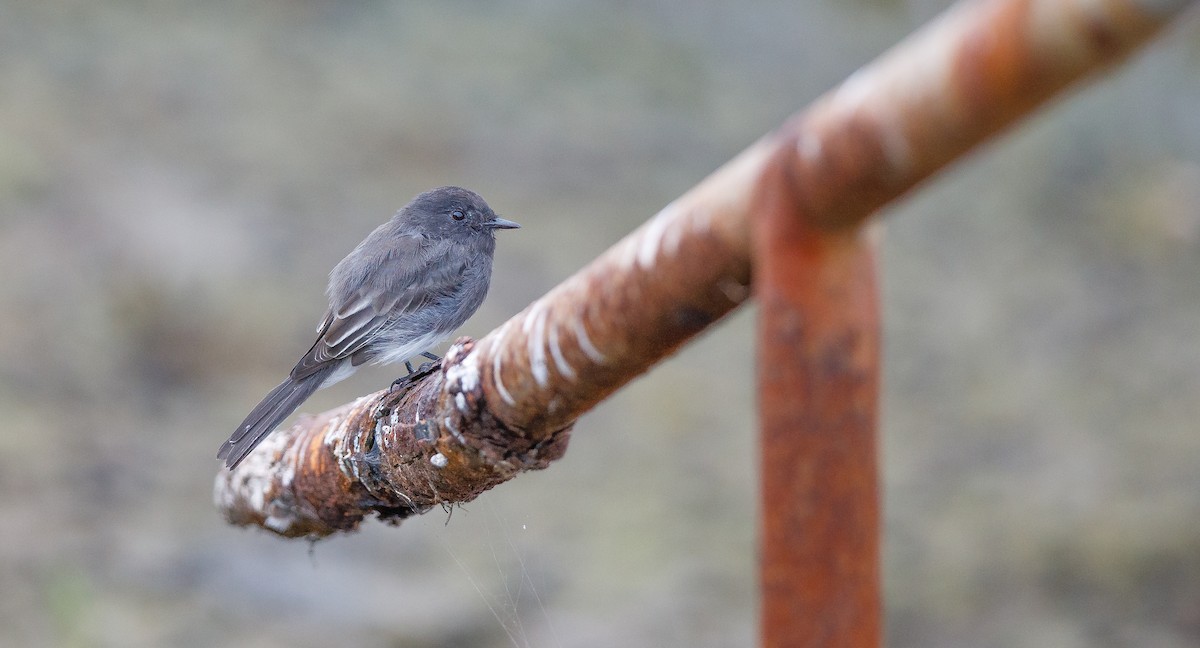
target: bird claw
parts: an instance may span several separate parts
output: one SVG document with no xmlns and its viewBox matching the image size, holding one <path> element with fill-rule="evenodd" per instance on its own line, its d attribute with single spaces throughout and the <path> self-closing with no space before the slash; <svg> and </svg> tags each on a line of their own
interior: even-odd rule
<svg viewBox="0 0 1200 648">
<path fill-rule="evenodd" d="M 441 359 L 433 356 L 434 360 L 423 363 L 414 370 L 409 362 L 405 362 L 408 374 L 399 378 L 392 382 L 387 391 L 388 396 L 396 391 L 404 389 L 410 386 L 420 379 L 432 373 L 441 366 Z M 374 419 L 379 420 L 391 414 L 392 408 L 381 404 L 374 414 Z M 423 354 L 428 356 L 432 354 Z"/>
<path fill-rule="evenodd" d="M 409 362 L 405 362 L 408 374 L 397 379 L 390 386 L 388 392 L 389 394 L 395 391 L 406 387 L 420 379 L 432 373 L 441 366 L 441 359 L 434 356 L 433 360 L 421 364 L 414 370 Z"/>
</svg>

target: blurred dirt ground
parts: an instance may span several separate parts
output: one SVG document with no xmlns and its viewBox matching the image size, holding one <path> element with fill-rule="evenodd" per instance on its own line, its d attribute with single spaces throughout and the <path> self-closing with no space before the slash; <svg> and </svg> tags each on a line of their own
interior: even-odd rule
<svg viewBox="0 0 1200 648">
<path fill-rule="evenodd" d="M 751 310 L 739 314 L 579 422 L 566 459 L 491 492 L 463 509 L 310 545 L 225 526 L 210 504 L 215 448 L 311 341 L 328 268 L 413 194 L 440 183 L 468 185 L 525 228 L 500 241 L 491 297 L 463 333 L 480 336 L 579 267 L 764 132 L 946 6 L 929 0 L 717 3 L 488 2 L 25 2 L 0 0 L 0 531 L 0 646 L 750 646 L 756 622 Z M 1200 69 L 1200 22 L 1194 15 L 1118 72 L 1055 106 L 889 210 L 882 265 L 886 324 L 884 434 L 887 626 L 890 646 L 1194 646 L 1200 643 Z M 303 409 L 319 411 L 386 384 L 395 373 L 378 369 L 318 394 Z"/>
</svg>

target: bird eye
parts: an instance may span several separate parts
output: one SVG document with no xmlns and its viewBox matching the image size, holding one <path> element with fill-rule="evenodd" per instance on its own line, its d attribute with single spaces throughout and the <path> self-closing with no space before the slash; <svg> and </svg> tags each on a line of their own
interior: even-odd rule
<svg viewBox="0 0 1200 648">
<path fill-rule="evenodd" d="M 454 210 L 451 214 L 451 216 L 454 220 L 459 221 L 463 220 L 465 217 L 465 213 L 460 210 Z"/>
</svg>

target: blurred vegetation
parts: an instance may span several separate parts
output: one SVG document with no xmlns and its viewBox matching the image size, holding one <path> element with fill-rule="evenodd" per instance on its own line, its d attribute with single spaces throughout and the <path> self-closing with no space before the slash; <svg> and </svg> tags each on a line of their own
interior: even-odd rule
<svg viewBox="0 0 1200 648">
<path fill-rule="evenodd" d="M 805 103 L 944 8 L 945 1 L 620 3 L 576 2 L 112 2 L 0 0 L 0 307 L 0 583 L 0 646 L 471 646 L 751 645 L 756 632 L 751 312 L 741 313 L 581 421 L 566 459 L 455 511 L 309 546 L 224 526 L 209 502 L 217 445 L 310 342 L 328 269 L 374 226 L 421 189 L 452 183 L 472 187 L 525 228 L 500 242 L 491 298 L 462 332 L 479 336 L 538 296 Z M 1195 16 L 1106 80 L 1063 101 L 889 211 L 883 268 L 886 332 L 884 442 L 889 646 L 1193 646 L 1200 642 L 1200 117 L 1200 31 Z M 321 410 L 388 383 L 394 372 L 374 370 L 317 395 L 304 409 Z"/>
</svg>

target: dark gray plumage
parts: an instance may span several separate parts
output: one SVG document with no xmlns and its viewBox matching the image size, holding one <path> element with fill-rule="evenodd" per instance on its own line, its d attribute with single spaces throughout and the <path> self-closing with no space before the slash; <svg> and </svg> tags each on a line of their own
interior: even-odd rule
<svg viewBox="0 0 1200 648">
<path fill-rule="evenodd" d="M 288 378 L 265 397 L 221 447 L 217 455 L 232 469 L 315 391 L 350 376 L 359 365 L 370 362 L 378 364 L 406 361 L 439 343 L 470 317 L 482 303 L 489 286 L 495 242 L 494 230 L 520 227 L 515 223 L 498 217 L 478 194 L 459 187 L 443 187 L 420 194 L 365 239 L 331 271 L 328 289 L 329 307 L 318 329 L 318 339 L 292 370 Z"/>
</svg>

